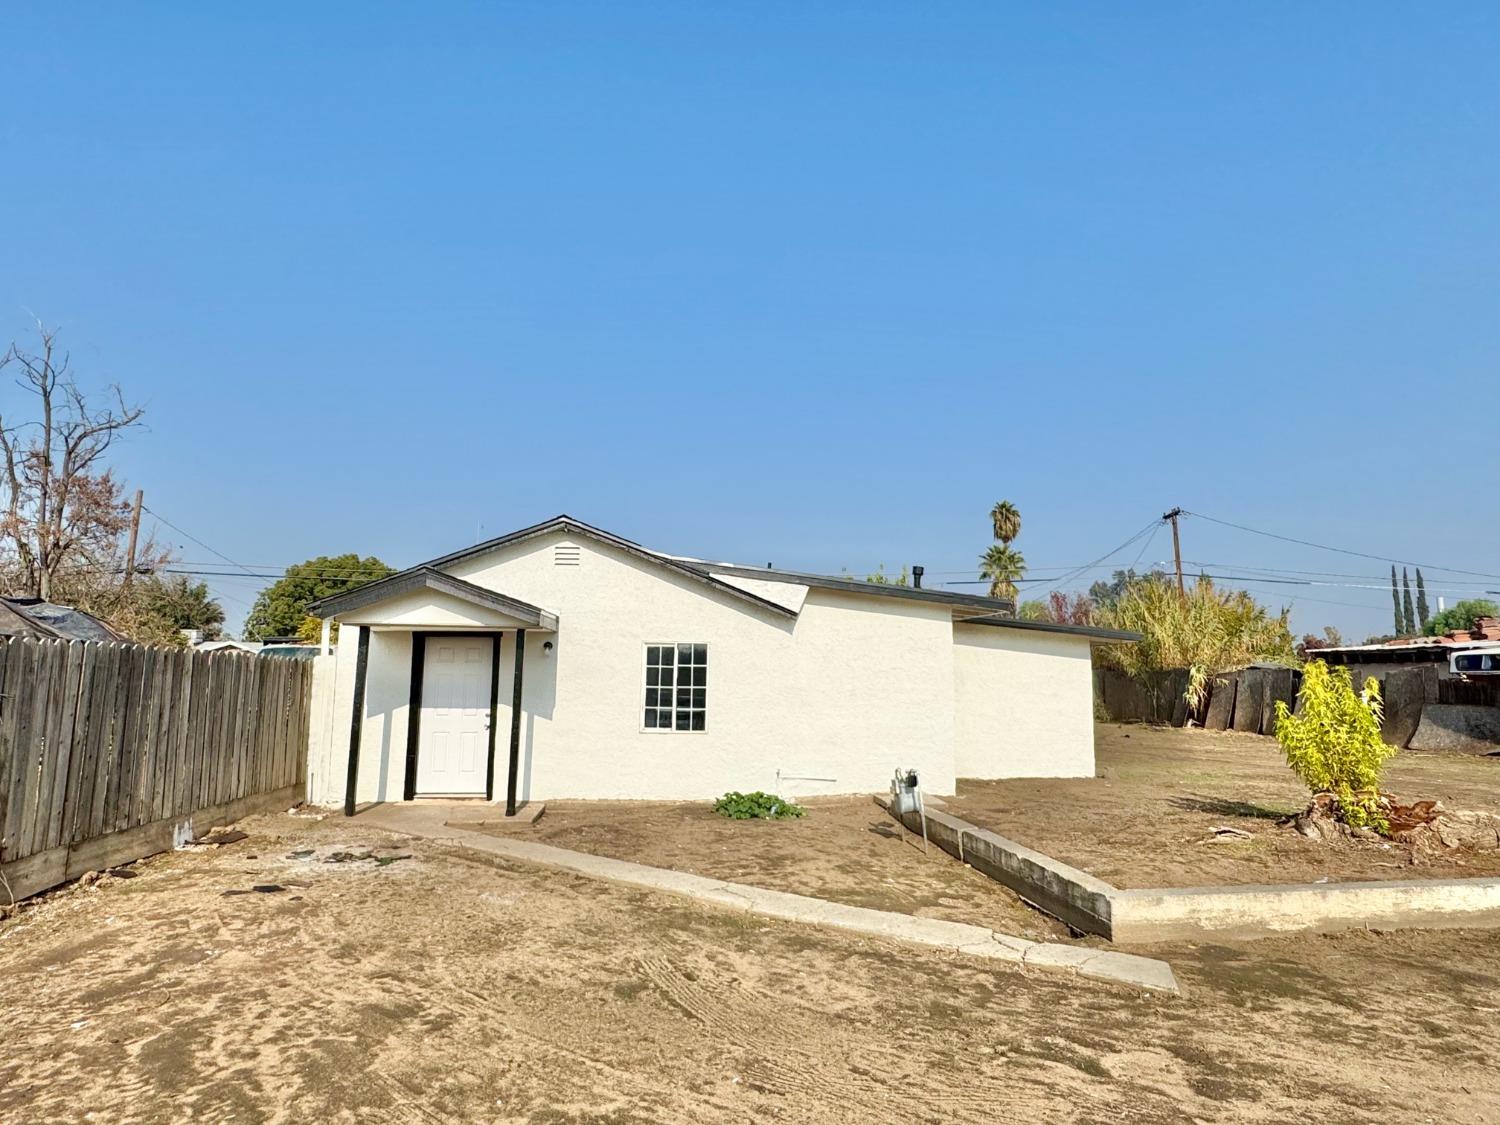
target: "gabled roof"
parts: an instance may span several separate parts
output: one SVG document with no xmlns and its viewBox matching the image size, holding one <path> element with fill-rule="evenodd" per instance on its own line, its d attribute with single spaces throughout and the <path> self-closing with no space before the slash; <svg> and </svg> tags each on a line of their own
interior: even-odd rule
<svg viewBox="0 0 1500 1125">
<path fill-rule="evenodd" d="M 432 560 L 421 565 L 426 568 L 440 568 L 542 535 L 560 531 L 608 545 L 639 559 L 662 567 L 721 593 L 782 616 L 795 617 L 796 613 L 788 608 L 723 581 L 681 561 L 643 547 L 639 544 L 565 515 L 560 515 L 549 520 L 475 545 Z"/>
<path fill-rule="evenodd" d="M 549 533 L 562 532 L 607 545 L 643 561 L 661 567 L 718 592 L 779 615 L 796 618 L 798 612 L 723 580 L 717 575 L 789 583 L 862 595 L 933 603 L 973 611 L 970 616 L 955 619 L 961 622 L 1087 636 L 1097 640 L 1139 641 L 1138 634 L 1098 628 L 1026 621 L 1014 618 L 1014 601 L 919 587 L 897 586 L 802 572 L 724 564 L 666 555 L 564 514 L 542 522 L 444 555 L 392 576 L 314 604 L 309 611 L 321 617 L 346 612 L 357 606 L 344 601 L 368 590 L 427 571 L 495 598 L 501 596 L 442 573 L 442 568 Z M 356 605 L 363 605 L 389 597 L 392 593 L 376 593 Z"/>
<path fill-rule="evenodd" d="M 320 600 L 309 606 L 309 612 L 320 617 L 337 616 L 408 593 L 425 589 L 433 590 L 481 607 L 496 610 L 531 626 L 552 630 L 557 628 L 558 618 L 548 611 L 436 570 L 429 565 L 422 565 Z"/>
</svg>

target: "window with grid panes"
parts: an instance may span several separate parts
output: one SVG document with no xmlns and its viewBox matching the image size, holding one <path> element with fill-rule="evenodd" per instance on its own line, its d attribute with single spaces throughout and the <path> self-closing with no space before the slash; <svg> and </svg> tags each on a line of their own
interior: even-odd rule
<svg viewBox="0 0 1500 1125">
<path fill-rule="evenodd" d="M 649 644 L 646 648 L 645 697 L 643 726 L 648 729 L 676 731 L 706 731 L 707 645 L 700 643 L 678 643 L 674 644 Z"/>
</svg>

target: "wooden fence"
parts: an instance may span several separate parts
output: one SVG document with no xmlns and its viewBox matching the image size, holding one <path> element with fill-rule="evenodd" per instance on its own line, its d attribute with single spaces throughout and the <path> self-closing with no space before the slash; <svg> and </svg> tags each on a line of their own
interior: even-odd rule
<svg viewBox="0 0 1500 1125">
<path fill-rule="evenodd" d="M 1095 670 L 1095 698 L 1112 721 L 1141 721 L 1184 726 L 1189 718 L 1206 729 L 1274 734 L 1278 700 L 1294 707 L 1301 680 L 1300 671 L 1282 667 L 1253 667 L 1210 677 L 1200 713 L 1190 715 L 1185 696 L 1190 676 L 1186 669 L 1170 670 L 1138 678 L 1108 667 Z"/>
<path fill-rule="evenodd" d="M 1275 732 L 1277 702 L 1296 708 L 1302 673 L 1292 668 L 1262 666 L 1242 669 L 1210 677 L 1203 707 L 1190 717 L 1184 697 L 1188 682 L 1187 670 L 1168 671 L 1137 678 L 1111 668 L 1095 669 L 1095 701 L 1111 721 L 1141 721 L 1182 726 L 1189 718 L 1207 730 L 1230 730 L 1271 735 Z M 1405 748 L 1491 754 L 1500 753 L 1500 684 L 1489 681 L 1466 681 L 1444 677 L 1435 664 L 1415 665 L 1357 666 L 1350 669 L 1357 688 L 1371 675 L 1380 682 L 1383 707 L 1382 739 L 1390 745 Z"/>
<path fill-rule="evenodd" d="M 13 638 L 0 641 L 0 896 L 22 897 L 75 877 L 175 846 L 182 838 L 264 806 L 299 799 L 305 776 L 311 670 L 309 662 L 228 651 L 201 653 L 137 645 Z"/>
</svg>

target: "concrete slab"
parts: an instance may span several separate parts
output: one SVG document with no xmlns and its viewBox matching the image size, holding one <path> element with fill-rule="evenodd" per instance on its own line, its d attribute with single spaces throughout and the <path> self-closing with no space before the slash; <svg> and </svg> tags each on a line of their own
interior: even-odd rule
<svg viewBox="0 0 1500 1125">
<path fill-rule="evenodd" d="M 487 804 L 480 810 L 469 808 L 454 811 L 447 822 L 450 826 L 490 831 L 497 830 L 525 829 L 533 826 L 541 819 L 546 807 L 544 802 L 527 802 L 518 806 L 514 816 L 505 816 L 503 802 L 498 805 Z"/>
<path fill-rule="evenodd" d="M 583 853 L 529 841 L 487 835 L 450 824 L 441 807 L 403 804 L 376 806 L 358 815 L 359 822 L 412 836 L 440 840 L 500 858 L 685 897 L 715 906 L 780 920 L 808 924 L 952 951 L 959 954 L 1010 963 L 1024 969 L 1068 972 L 1102 981 L 1176 993 L 1180 990 L 1168 963 L 1133 955 L 1029 941 L 974 925 L 886 912 Z"/>
</svg>

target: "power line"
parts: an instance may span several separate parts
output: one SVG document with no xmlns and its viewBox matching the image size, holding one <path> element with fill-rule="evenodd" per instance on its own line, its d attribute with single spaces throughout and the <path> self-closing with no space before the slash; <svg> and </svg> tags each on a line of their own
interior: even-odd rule
<svg viewBox="0 0 1500 1125">
<path fill-rule="evenodd" d="M 1500 574 L 1445 567 L 1388 557 L 1342 548 L 1278 534 L 1194 512 L 1183 510 L 1182 514 L 1189 515 L 1231 528 L 1299 545 L 1347 555 L 1406 566 L 1419 567 L 1429 570 L 1455 574 L 1462 574 L 1500 580 Z"/>
<path fill-rule="evenodd" d="M 1141 559 L 1154 542 L 1162 527 L 1162 523 L 1158 522 L 1154 527 L 1151 534 L 1144 542 L 1141 549 L 1132 561 L 1128 569 L 1133 571 L 1135 567 L 1139 564 Z"/>
<path fill-rule="evenodd" d="M 251 573 L 246 567 L 187 532 L 153 510 L 142 505 L 143 509 L 150 514 L 161 523 L 177 532 L 212 554 L 247 574 Z"/>
<path fill-rule="evenodd" d="M 1071 581 L 1084 571 L 1095 567 L 1135 542 L 1148 533 L 1158 529 L 1163 520 L 1159 518 L 1151 521 L 1123 543 L 1092 562 L 1069 572 L 1056 580 L 1049 589 L 1057 589 Z"/>
<path fill-rule="evenodd" d="M 1189 565 L 1205 569 L 1224 568 L 1252 571 L 1259 575 L 1268 575 L 1267 581 L 1278 581 L 1324 587 L 1389 591 L 1389 581 L 1383 576 L 1343 575 L 1328 575 L 1332 577 L 1365 578 L 1365 582 L 1324 581 L 1317 577 L 1307 578 L 1294 577 L 1300 574 L 1322 575 L 1327 572 L 1303 572 L 1251 566 L 1247 565 L 1192 561 Z M 1440 580 L 1426 588 L 1431 592 L 1449 592 L 1461 594 L 1467 591 L 1478 592 L 1487 584 Z"/>
</svg>

